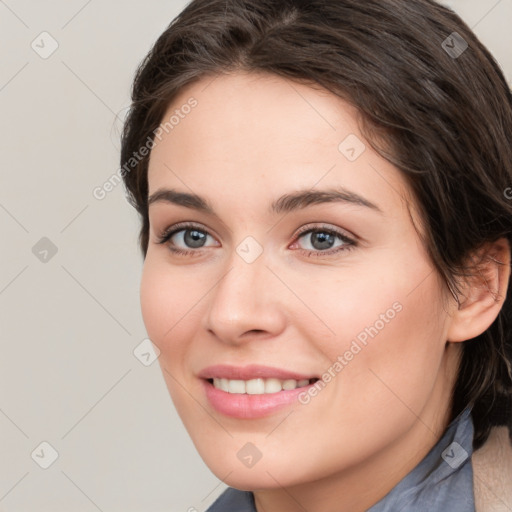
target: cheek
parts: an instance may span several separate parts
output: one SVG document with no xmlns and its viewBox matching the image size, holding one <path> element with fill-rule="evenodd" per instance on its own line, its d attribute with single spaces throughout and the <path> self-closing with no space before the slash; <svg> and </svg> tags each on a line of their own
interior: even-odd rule
<svg viewBox="0 0 512 512">
<path fill-rule="evenodd" d="M 318 445 L 318 453 L 329 453 L 321 463 L 335 472 L 342 458 L 346 461 L 355 461 L 371 455 L 407 433 L 430 401 L 439 375 L 439 366 L 444 354 L 443 323 L 439 309 L 438 290 L 431 275 L 418 290 L 410 294 L 411 287 L 389 282 L 381 283 L 372 294 L 367 294 L 357 288 L 337 304 L 324 311 L 326 322 L 332 326 L 337 335 L 316 341 L 318 349 L 322 351 L 330 362 L 324 369 L 332 378 L 316 396 L 305 399 L 288 435 L 293 436 L 294 431 L 300 430 L 304 445 Z M 343 456 L 329 451 L 333 439 L 338 439 L 344 448 Z M 322 434 L 310 432 L 310 417 L 315 417 L 315 423 L 322 430 Z M 376 417 L 379 421 L 368 421 Z M 381 313 L 387 321 L 381 319 Z"/>
<path fill-rule="evenodd" d="M 187 394 L 183 394 L 181 387 L 186 380 L 185 372 L 187 351 L 190 347 L 189 341 L 193 335 L 189 328 L 195 322 L 193 305 L 196 301 L 192 295 L 191 287 L 183 286 L 183 280 L 179 271 L 175 271 L 167 264 L 148 252 L 142 271 L 140 287 L 140 302 L 143 319 L 147 333 L 152 342 L 160 349 L 160 355 L 158 359 L 164 379 L 173 402 L 178 412 L 186 417 L 191 414 L 187 409 L 193 407 Z"/>
<path fill-rule="evenodd" d="M 368 337 L 362 351 L 368 384 L 382 400 L 382 404 L 395 401 L 409 404 L 427 397 L 437 376 L 438 368 L 444 352 L 443 329 L 443 321 L 433 313 L 438 308 L 429 305 L 436 302 L 435 294 L 428 292 L 414 297 L 399 297 L 400 311 L 396 311 L 393 317 L 384 314 L 385 321 L 374 321 L 363 331 Z"/>
<path fill-rule="evenodd" d="M 418 256 L 415 266 L 396 261 L 391 265 L 374 265 L 365 272 L 353 273 L 341 282 L 325 282 L 311 297 L 310 308 L 321 312 L 322 321 L 334 332 L 316 342 L 318 349 L 322 351 L 329 363 L 323 370 L 332 377 L 326 387 L 329 391 L 321 391 L 318 396 L 319 410 L 329 410 L 328 403 L 321 407 L 319 403 L 329 400 L 343 405 L 343 414 L 339 417 L 344 421 L 347 415 L 352 415 L 356 424 L 372 411 L 385 417 L 403 418 L 408 412 L 407 406 L 416 411 L 421 410 L 431 393 L 438 375 L 444 352 L 446 332 L 445 313 L 442 308 L 442 292 L 440 283 L 428 265 Z M 326 297 L 336 298 L 329 301 Z"/>
<path fill-rule="evenodd" d="M 180 267 L 173 267 L 159 254 L 151 254 L 149 250 L 144 264 L 140 284 L 140 299 L 141 311 L 146 330 L 150 339 L 160 349 L 161 355 L 159 359 L 161 366 L 165 366 L 172 374 L 183 373 L 188 365 L 185 364 L 187 357 L 196 350 L 194 341 L 202 313 L 201 308 L 204 302 L 204 296 L 207 291 L 204 284 L 195 274 Z"/>
<path fill-rule="evenodd" d="M 183 272 L 176 270 L 156 255 L 150 255 L 148 250 L 148 255 L 144 263 L 140 285 L 140 301 L 142 316 L 148 335 L 157 345 L 161 351 L 165 351 L 173 340 L 177 339 L 176 332 L 181 331 L 190 323 L 190 319 L 194 314 L 194 304 L 198 301 L 194 298 L 199 294 L 200 290 L 195 291 L 193 286 L 194 280 L 184 282 Z"/>
</svg>

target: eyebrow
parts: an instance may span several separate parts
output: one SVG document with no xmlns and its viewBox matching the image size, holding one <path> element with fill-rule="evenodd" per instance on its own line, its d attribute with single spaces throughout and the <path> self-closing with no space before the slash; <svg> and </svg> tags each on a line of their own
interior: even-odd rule
<svg viewBox="0 0 512 512">
<path fill-rule="evenodd" d="M 292 212 L 315 204 L 332 203 L 339 203 L 352 204 L 365 207 L 373 210 L 381 214 L 384 213 L 379 206 L 358 194 L 342 187 L 320 190 L 314 190 L 306 189 L 283 195 L 276 200 L 272 202 L 269 209 L 270 213 L 277 214 L 284 212 Z M 159 202 L 169 203 L 197 210 L 210 215 L 216 215 L 212 205 L 204 198 L 196 194 L 181 192 L 174 189 L 167 189 L 159 189 L 148 197 L 148 209 L 151 204 Z"/>
</svg>

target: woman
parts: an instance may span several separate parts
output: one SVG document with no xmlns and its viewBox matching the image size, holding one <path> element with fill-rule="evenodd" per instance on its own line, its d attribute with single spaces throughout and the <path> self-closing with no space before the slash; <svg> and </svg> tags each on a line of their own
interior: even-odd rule
<svg viewBox="0 0 512 512">
<path fill-rule="evenodd" d="M 307 1 L 193 0 L 162 34 L 140 67 L 133 86 L 133 103 L 123 133 L 121 163 L 129 200 L 141 216 L 140 246 L 145 259 L 141 284 L 142 313 L 148 334 L 160 351 L 159 361 L 173 402 L 198 451 L 212 472 L 230 486 L 209 511 L 363 511 L 474 510 L 484 486 L 505 506 L 509 487 L 504 471 L 498 471 L 498 484 L 473 472 L 473 451 L 503 444 L 503 428 L 508 426 L 507 451 L 500 454 L 503 469 L 509 464 L 512 439 L 512 357 L 510 279 L 512 216 L 512 96 L 497 62 L 455 13 L 429 0 L 327 0 Z"/>
</svg>

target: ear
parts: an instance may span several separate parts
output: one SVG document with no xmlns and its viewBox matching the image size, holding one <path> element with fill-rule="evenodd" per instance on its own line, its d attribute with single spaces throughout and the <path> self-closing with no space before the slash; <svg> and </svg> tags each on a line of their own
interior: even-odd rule
<svg viewBox="0 0 512 512">
<path fill-rule="evenodd" d="M 474 338 L 487 330 L 498 316 L 506 297 L 511 270 L 510 266 L 511 262 L 510 244 L 506 238 L 502 238 L 495 242 L 485 244 L 469 259 L 475 267 L 472 277 L 468 277 L 461 289 L 464 297 L 459 297 L 459 307 L 453 313 L 447 335 L 447 342 L 460 342 Z"/>
</svg>

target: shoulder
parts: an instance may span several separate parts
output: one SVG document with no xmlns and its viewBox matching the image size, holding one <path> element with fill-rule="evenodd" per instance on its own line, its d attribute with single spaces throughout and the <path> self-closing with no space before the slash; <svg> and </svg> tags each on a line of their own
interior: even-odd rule
<svg viewBox="0 0 512 512">
<path fill-rule="evenodd" d="M 234 488 L 228 487 L 215 501 L 207 510 L 206 512 L 224 512 L 228 510 L 231 512 L 256 512 L 254 504 L 253 494 L 248 491 L 242 491 Z"/>
<path fill-rule="evenodd" d="M 487 441 L 481 448 L 474 452 L 472 458 L 476 512 L 496 512 L 512 510 L 512 447 L 507 427 L 494 427 Z"/>
</svg>

